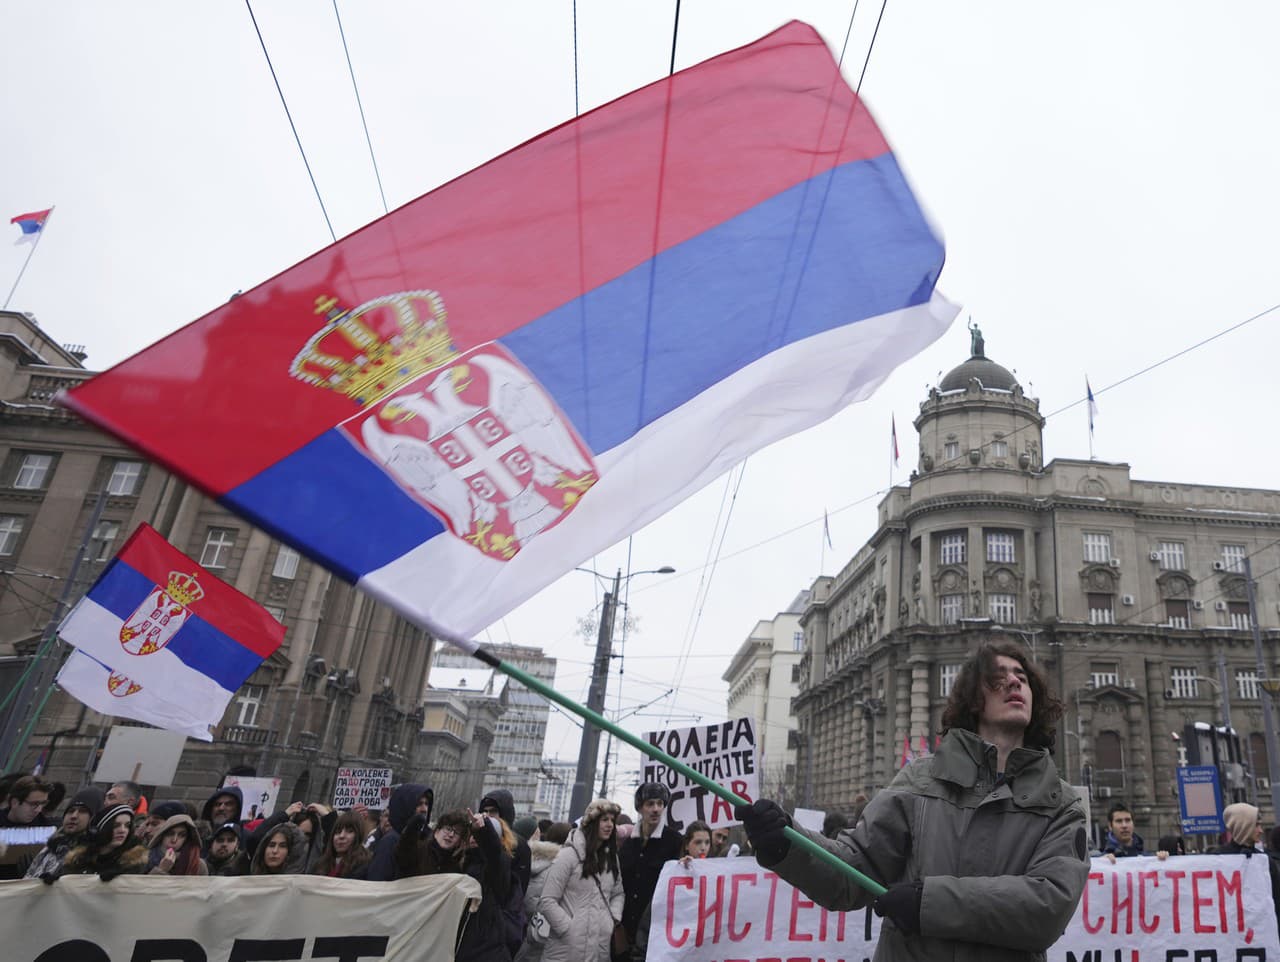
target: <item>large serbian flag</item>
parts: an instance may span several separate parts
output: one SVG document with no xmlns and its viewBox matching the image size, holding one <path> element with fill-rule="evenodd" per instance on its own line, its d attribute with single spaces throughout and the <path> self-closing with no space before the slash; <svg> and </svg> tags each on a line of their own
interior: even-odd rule
<svg viewBox="0 0 1280 962">
<path fill-rule="evenodd" d="M 282 642 L 285 628 L 265 608 L 209 573 L 172 546 L 152 528 L 144 523 L 133 533 L 96 582 L 62 622 L 58 634 L 77 649 L 59 675 L 59 685 L 95 710 L 140 720 L 208 739 L 208 726 L 219 722 L 234 692 Z"/>
<path fill-rule="evenodd" d="M 883 137 L 813 29 L 794 21 L 762 39 L 650 85 L 527 142 L 347 237 L 71 392 L 64 403 L 436 634 L 460 644 L 576 564 L 657 517 L 761 446 L 819 422 L 870 392 L 899 364 L 939 337 L 957 311 L 933 292 L 944 254 Z"/>
</svg>

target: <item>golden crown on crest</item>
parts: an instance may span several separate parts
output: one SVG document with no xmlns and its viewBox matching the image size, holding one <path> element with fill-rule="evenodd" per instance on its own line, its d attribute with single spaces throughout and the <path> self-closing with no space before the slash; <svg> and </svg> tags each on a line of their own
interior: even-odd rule
<svg viewBox="0 0 1280 962">
<path fill-rule="evenodd" d="M 290 374 L 305 383 L 344 394 L 363 405 L 372 404 L 424 373 L 438 367 L 457 354 L 446 324 L 447 313 L 439 292 L 422 290 L 377 297 L 353 310 L 343 309 L 336 298 L 324 294 L 316 299 L 314 312 L 328 318 L 325 326 L 312 336 L 291 364 Z"/>
<path fill-rule="evenodd" d="M 176 571 L 170 571 L 165 592 L 175 602 L 183 606 L 187 606 L 204 597 L 205 591 L 197 582 L 195 573 L 189 575 Z"/>
</svg>

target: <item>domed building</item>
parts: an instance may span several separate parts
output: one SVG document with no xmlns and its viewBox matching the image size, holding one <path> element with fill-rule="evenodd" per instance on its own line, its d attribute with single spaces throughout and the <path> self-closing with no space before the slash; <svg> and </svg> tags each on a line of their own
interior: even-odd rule
<svg viewBox="0 0 1280 962">
<path fill-rule="evenodd" d="M 886 787 L 903 763 L 935 746 L 947 697 L 962 661 L 985 639 L 1021 639 L 1065 704 L 1055 755 L 1061 776 L 1085 789 L 1097 825 L 1115 800 L 1127 802 L 1147 839 L 1181 831 L 1175 769 L 1181 764 L 1217 765 L 1225 801 L 1254 801 L 1273 822 L 1262 680 L 1280 678 L 1280 586 L 1273 578 L 1257 584 L 1257 605 L 1264 661 L 1261 675 L 1250 625 L 1246 565 L 1263 572 L 1280 568 L 1280 492 L 1133 479 L 1127 464 L 1062 458 L 1043 463 L 1043 416 L 1011 372 L 987 356 L 981 333 L 973 327 L 970 356 L 944 376 L 919 407 L 919 459 L 908 484 L 892 488 L 878 506 L 878 529 L 836 576 L 817 578 L 801 619 L 804 651 L 797 675 L 796 789 L 803 805 L 828 810 L 852 810 L 858 795 Z"/>
</svg>

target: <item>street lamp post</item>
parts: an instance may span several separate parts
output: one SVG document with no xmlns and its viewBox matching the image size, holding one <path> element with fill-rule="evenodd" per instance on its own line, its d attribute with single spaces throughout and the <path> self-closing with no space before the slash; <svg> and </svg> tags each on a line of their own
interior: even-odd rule
<svg viewBox="0 0 1280 962">
<path fill-rule="evenodd" d="M 614 628 L 621 582 L 642 574 L 670 574 L 676 571 L 669 565 L 658 569 L 629 573 L 625 580 L 619 568 L 613 578 L 612 589 L 604 594 L 592 674 L 586 708 L 600 716 L 604 713 L 607 684 L 611 658 Z M 579 755 L 570 806 L 570 817 L 584 812 L 594 786 L 600 736 L 600 728 L 588 721 L 584 721 Z M 598 572 L 585 568 L 577 569 L 600 577 Z"/>
</svg>

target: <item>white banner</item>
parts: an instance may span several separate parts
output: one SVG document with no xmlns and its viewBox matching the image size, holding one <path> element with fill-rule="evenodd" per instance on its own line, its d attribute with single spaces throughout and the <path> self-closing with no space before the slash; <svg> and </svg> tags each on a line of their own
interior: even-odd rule
<svg viewBox="0 0 1280 962">
<path fill-rule="evenodd" d="M 1082 901 L 1062 938 L 1049 949 L 1046 962 L 1100 962 L 1117 958 L 1127 962 L 1277 962 L 1280 946 L 1265 854 L 1246 859 L 1242 856 L 1186 856 L 1161 862 L 1153 857 L 1120 859 L 1113 867 L 1106 859 L 1094 859 Z M 666 864 L 653 898 L 647 962 L 760 962 L 871 959 L 879 933 L 880 920 L 868 909 L 850 913 L 827 912 L 750 858 L 695 860 L 687 869 L 675 861 Z"/>
<path fill-rule="evenodd" d="M 5 962 L 247 962 L 251 960 L 326 960 L 330 962 L 451 962 L 459 923 L 470 899 L 479 899 L 480 885 L 467 875 L 448 874 L 385 882 L 361 882 L 313 876 L 197 877 L 121 876 L 106 884 L 95 875 L 65 877 L 49 887 L 38 880 L 0 883 L 0 918 L 23 923 L 5 925 Z"/>
<path fill-rule="evenodd" d="M 652 745 L 749 801 L 759 798 L 757 740 L 752 718 L 741 718 L 716 724 L 644 733 L 643 737 Z M 646 756 L 643 762 L 641 782 L 658 782 L 667 786 L 672 796 L 666 815 L 668 825 L 681 832 L 693 820 L 703 820 L 713 828 L 739 824 L 733 817 L 730 805 L 678 772 Z"/>
</svg>

